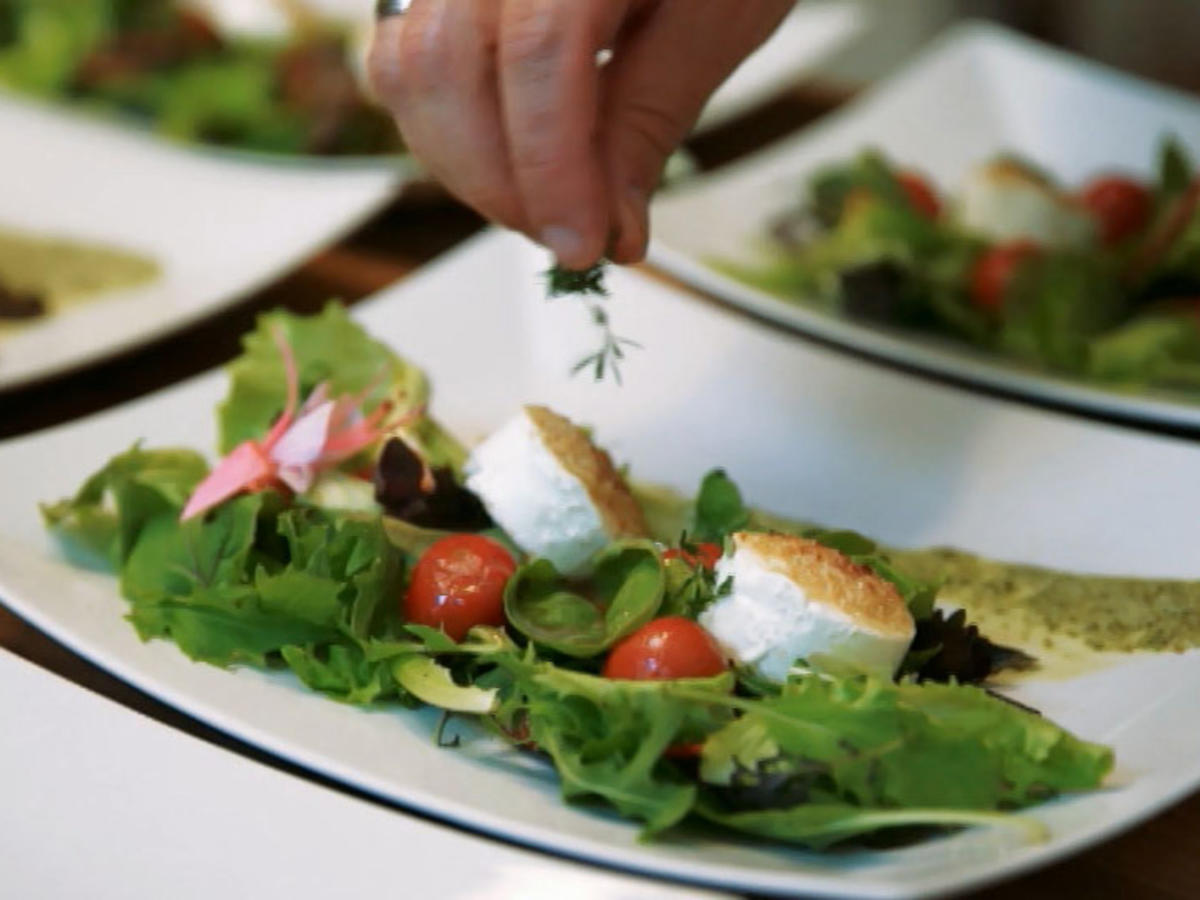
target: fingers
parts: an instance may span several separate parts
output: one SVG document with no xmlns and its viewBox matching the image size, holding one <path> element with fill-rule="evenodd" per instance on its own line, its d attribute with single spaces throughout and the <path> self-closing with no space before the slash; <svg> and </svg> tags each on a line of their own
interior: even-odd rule
<svg viewBox="0 0 1200 900">
<path fill-rule="evenodd" d="M 531 234 L 554 252 L 562 264 L 570 268 L 587 268 L 604 254 L 611 229 L 607 185 L 598 142 L 599 73 L 595 54 L 611 43 L 630 9 L 638 4 L 630 0 L 504 0 L 500 23 L 499 54 L 502 110 L 513 171 Z"/>
<path fill-rule="evenodd" d="M 603 115 L 605 128 L 603 148 L 612 221 L 615 226 L 610 255 L 616 262 L 629 263 L 643 259 L 649 235 L 648 203 L 661 177 L 666 161 L 691 130 L 709 96 L 751 51 L 766 39 L 794 4 L 789 0 L 662 0 L 636 31 L 623 41 L 607 73 Z"/>
<path fill-rule="evenodd" d="M 372 81 L 380 98 L 395 115 L 408 148 L 450 192 L 477 209 L 482 215 L 516 230 L 531 231 L 514 178 L 501 116 L 496 67 L 496 46 L 500 3 L 495 0 L 417 0 L 405 16 L 385 19 L 377 29 L 370 62 Z"/>
</svg>

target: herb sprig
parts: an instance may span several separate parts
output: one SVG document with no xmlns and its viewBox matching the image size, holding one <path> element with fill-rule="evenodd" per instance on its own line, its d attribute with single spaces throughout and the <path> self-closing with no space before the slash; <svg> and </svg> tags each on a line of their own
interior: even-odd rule
<svg viewBox="0 0 1200 900">
<path fill-rule="evenodd" d="M 571 369 L 572 375 L 590 368 L 595 381 L 601 381 L 610 370 L 618 385 L 622 384 L 620 364 L 625 358 L 627 348 L 641 348 L 641 344 L 631 339 L 619 336 L 614 332 L 608 312 L 603 306 L 603 302 L 609 295 L 605 280 L 607 262 L 603 260 L 586 270 L 572 270 L 556 265 L 545 273 L 548 297 L 577 296 L 586 304 L 589 313 L 601 336 L 600 347 L 594 352 L 583 357 Z"/>
</svg>

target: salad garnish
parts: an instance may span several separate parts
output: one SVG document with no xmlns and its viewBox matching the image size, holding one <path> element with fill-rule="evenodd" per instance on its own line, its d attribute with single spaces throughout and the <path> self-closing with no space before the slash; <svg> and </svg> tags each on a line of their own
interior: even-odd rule
<svg viewBox="0 0 1200 900">
<path fill-rule="evenodd" d="M 609 294 L 605 281 L 606 262 L 602 261 L 586 270 L 572 270 L 556 265 L 546 272 L 547 295 L 551 298 L 566 296 L 577 296 L 586 304 L 588 312 L 600 335 L 600 348 L 582 358 L 572 367 L 572 375 L 591 368 L 594 381 L 602 381 L 609 371 L 618 385 L 622 383 L 620 364 L 624 359 L 628 348 L 642 348 L 637 341 L 617 335 L 613 330 L 610 317 L 602 302 Z"/>
<path fill-rule="evenodd" d="M 534 407 L 509 439 L 554 441 L 568 467 L 547 477 L 557 491 L 583 460 L 594 479 L 563 495 L 525 489 L 512 496 L 544 507 L 522 511 L 526 524 L 571 521 L 588 542 L 613 523 L 556 508 L 560 495 L 610 511 L 637 503 L 649 538 L 611 532 L 600 552 L 568 574 L 525 550 L 487 511 L 504 451 L 476 460 L 429 416 L 428 387 L 419 371 L 362 332 L 337 306 L 312 318 L 269 313 L 231 366 L 231 391 L 218 410 L 225 461 L 212 470 L 194 450 L 130 448 L 93 474 L 74 496 L 42 508 L 46 522 L 72 561 L 114 571 L 142 639 L 167 638 L 197 662 L 290 670 L 309 689 L 355 705 L 433 706 L 444 712 L 436 737 L 443 747 L 493 736 L 554 766 L 567 801 L 601 799 L 653 836 L 695 821 L 766 839 L 820 848 L 847 840 L 924 836 L 958 826 L 1001 824 L 1041 838 L 1042 825 L 1013 813 L 1061 793 L 1094 789 L 1112 767 L 1112 752 L 962 680 L 987 677 L 1003 655 L 975 652 L 982 640 L 958 615 L 946 621 L 935 608 L 936 584 L 908 577 L 879 546 L 859 535 L 770 519 L 747 505 L 727 472 L 711 471 L 690 503 L 629 487 L 594 446 L 580 453 L 581 430 L 546 410 Z M 931 624 L 925 644 L 910 646 L 899 677 L 865 673 L 835 640 L 775 677 L 734 652 L 720 631 L 705 627 L 705 612 L 734 595 L 753 602 L 755 585 L 719 577 L 736 546 L 820 548 L 821 559 L 893 603 L 889 615 Z M 483 513 L 469 522 L 440 514 L 438 491 L 469 493 L 465 481 L 489 468 L 474 502 Z M 278 448 L 303 426 L 305 453 L 281 459 Z M 449 714 L 461 720 L 452 741 L 442 734 Z M 388 511 L 398 496 L 407 522 Z M 244 472 L 227 460 L 254 456 Z"/>
</svg>

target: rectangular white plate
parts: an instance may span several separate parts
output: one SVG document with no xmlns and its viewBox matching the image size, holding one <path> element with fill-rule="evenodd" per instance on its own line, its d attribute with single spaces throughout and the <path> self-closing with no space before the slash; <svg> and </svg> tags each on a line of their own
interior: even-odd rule
<svg viewBox="0 0 1200 900">
<path fill-rule="evenodd" d="M 0 811 L 0 855 L 6 895 L 31 900 L 68 897 L 197 900 L 221 896 L 276 898 L 398 895 L 468 900 L 536 900 L 570 896 L 590 900 L 703 900 L 713 895 L 596 871 L 471 836 L 373 805 L 272 769 L 184 734 L 84 690 L 0 649 L 0 771 L 6 772 L 5 801 Z"/>
<path fill-rule="evenodd" d="M 160 279 L 141 288 L 101 295 L 0 337 L 0 391 L 72 369 L 176 330 L 253 292 L 361 222 L 393 196 L 408 172 L 396 166 L 353 167 L 271 166 L 259 161 L 203 153 L 164 142 L 152 136 L 0 93 L 0 225 L 36 233 L 118 245 L 157 259 L 163 271 Z"/>
<path fill-rule="evenodd" d="M 624 387 L 566 378 L 566 369 L 594 336 L 577 301 L 543 301 L 539 273 L 546 261 L 517 238 L 490 233 L 364 306 L 356 314 L 369 329 L 428 370 L 437 388 L 432 409 L 462 437 L 473 440 L 505 420 L 521 402 L 541 401 L 597 428 L 599 439 L 638 476 L 691 490 L 710 466 L 725 465 L 753 503 L 858 530 L 897 544 L 952 543 L 1006 558 L 1089 571 L 1195 577 L 1195 512 L 1200 504 L 1200 447 L 1089 425 L 896 375 L 793 340 L 628 271 L 613 271 L 611 310 L 616 329 L 646 345 L 627 362 Z M 212 446 L 214 406 L 224 391 L 224 376 L 212 374 L 86 420 L 0 445 L 0 597 L 21 615 L 108 669 L 188 712 L 282 756 L 396 802 L 523 843 L 623 867 L 751 891 L 894 897 L 957 889 L 1050 861 L 1135 823 L 1200 785 L 1200 653 L 1142 657 L 1071 681 L 1026 684 L 1016 695 L 1087 738 L 1113 743 L 1119 764 L 1111 790 L 1047 805 L 1034 812 L 1053 831 L 1050 843 L 1024 847 L 1007 831 L 974 830 L 898 851 L 818 854 L 760 844 L 704 839 L 637 843 L 635 827 L 612 816 L 561 804 L 553 774 L 536 760 L 483 741 L 444 751 L 430 741 L 435 716 L 398 710 L 362 711 L 308 693 L 286 676 L 192 664 L 167 642 L 141 643 L 122 617 L 124 607 L 110 576 L 69 568 L 46 539 L 34 504 L 67 494 L 104 459 L 142 437 L 151 445 Z"/>
<path fill-rule="evenodd" d="M 1100 170 L 1151 173 L 1161 137 L 1173 133 L 1200 155 L 1200 101 L 1079 59 L 991 25 L 968 24 L 955 27 L 901 72 L 809 130 L 663 196 L 654 206 L 651 262 L 703 290 L 793 330 L 917 369 L 1023 396 L 1128 418 L 1200 426 L 1200 404 L 1147 394 L 1126 394 L 1025 370 L 967 347 L 882 330 L 785 301 L 717 272 L 708 262 L 717 257 L 747 265 L 759 260 L 767 224 L 800 201 L 806 177 L 823 164 L 846 160 L 866 146 L 879 147 L 897 162 L 929 174 L 944 192 L 956 187 L 969 168 L 1005 150 L 1028 157 L 1069 184 L 1078 184 Z"/>
</svg>

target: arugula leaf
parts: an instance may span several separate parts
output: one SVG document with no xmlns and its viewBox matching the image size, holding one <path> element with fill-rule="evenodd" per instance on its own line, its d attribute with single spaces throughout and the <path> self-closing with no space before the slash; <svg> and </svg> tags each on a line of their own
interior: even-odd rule
<svg viewBox="0 0 1200 900">
<path fill-rule="evenodd" d="M 134 602 L 159 598 L 185 596 L 195 591 L 232 584 L 245 584 L 249 577 L 249 565 L 258 527 L 258 518 L 266 505 L 265 494 L 253 494 L 236 498 L 218 508 L 204 518 L 180 522 L 174 509 L 149 520 L 141 531 L 127 558 L 121 573 L 122 594 Z"/>
<path fill-rule="evenodd" d="M 268 655 L 289 646 L 323 643 L 337 638 L 336 631 L 301 619 L 264 612 L 259 606 L 257 595 L 249 585 L 225 585 L 197 589 L 188 595 L 172 597 L 166 596 L 136 602 L 128 617 L 144 641 L 154 637 L 170 638 L 186 655 L 195 660 L 221 666 L 243 663 L 265 668 Z"/>
<path fill-rule="evenodd" d="M 696 786 L 684 780 L 662 757 L 668 747 L 679 741 L 694 742 L 728 722 L 729 712 L 708 698 L 722 698 L 732 687 L 732 678 L 727 675 L 711 679 L 691 679 L 674 682 L 620 681 L 565 670 L 548 663 L 530 663 L 510 656 L 497 659 L 514 678 L 517 699 L 526 716 L 530 738 L 551 757 L 560 776 L 565 799 L 601 796 L 625 815 L 644 821 L 646 834 L 658 833 L 685 818 L 696 798 Z M 680 699 L 675 693 L 681 689 L 693 689 L 701 699 Z"/>
<path fill-rule="evenodd" d="M 695 504 L 693 526 L 690 533 L 693 540 L 703 542 L 721 543 L 728 535 L 745 527 L 749 520 L 749 515 L 737 486 L 722 469 L 713 469 L 703 478 Z"/>
<path fill-rule="evenodd" d="M 335 643 L 324 647 L 283 646 L 280 652 L 286 664 L 308 687 L 350 704 L 365 705 L 388 699 L 407 701 L 407 696 L 396 682 L 390 662 L 368 659 L 360 648 L 352 644 Z"/>
<path fill-rule="evenodd" d="M 60 542 L 68 556 L 76 564 L 109 569 L 119 568 L 125 561 L 144 525 L 158 515 L 178 513 L 196 485 L 207 474 L 208 466 L 202 456 L 190 450 L 172 449 L 148 451 L 135 447 L 112 458 L 105 466 L 88 478 L 73 497 L 40 507 L 46 525 Z"/>
<path fill-rule="evenodd" d="M 728 811 L 739 812 L 739 797 L 768 776 L 788 789 L 774 792 L 793 816 L 766 817 L 775 827 L 773 834 L 818 846 L 862 829 L 820 828 L 799 809 L 809 803 L 857 806 L 864 811 L 896 810 L 895 824 L 935 823 L 938 810 L 946 810 L 945 824 L 958 824 L 958 812 L 1003 810 L 1037 803 L 1059 792 L 1096 788 L 1113 764 L 1111 750 L 1082 741 L 1040 717 L 969 686 L 904 683 L 895 686 L 864 678 L 841 679 L 811 676 L 786 684 L 779 696 L 741 702 L 742 716 L 709 738 L 703 748 L 700 775 Z M 907 823 L 903 811 L 916 811 Z M 751 808 L 762 808 L 761 795 Z"/>
<path fill-rule="evenodd" d="M 662 603 L 667 582 L 662 561 L 656 547 L 650 541 L 619 541 L 597 554 L 591 578 L 584 584 L 567 582 L 549 561 L 540 558 L 520 567 L 507 583 L 504 595 L 506 617 L 512 626 L 537 644 L 576 657 L 590 657 L 602 652 L 624 636 L 652 619 Z"/>
</svg>

